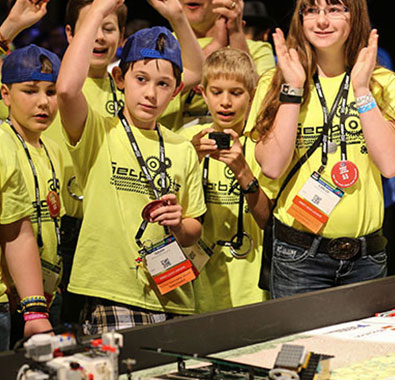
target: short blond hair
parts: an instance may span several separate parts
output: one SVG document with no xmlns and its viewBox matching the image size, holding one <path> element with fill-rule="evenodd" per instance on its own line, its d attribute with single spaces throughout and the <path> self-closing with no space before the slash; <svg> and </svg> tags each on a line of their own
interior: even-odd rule
<svg viewBox="0 0 395 380">
<path fill-rule="evenodd" d="M 231 48 L 225 47 L 227 48 L 222 48 L 210 54 L 206 59 L 203 67 L 201 83 L 202 87 L 206 89 L 209 80 L 221 78 L 230 79 L 235 79 L 244 85 L 248 92 L 252 95 L 256 87 L 258 79 L 258 75 L 256 69 L 255 64 L 249 55 L 245 52 L 239 49 Z"/>
</svg>

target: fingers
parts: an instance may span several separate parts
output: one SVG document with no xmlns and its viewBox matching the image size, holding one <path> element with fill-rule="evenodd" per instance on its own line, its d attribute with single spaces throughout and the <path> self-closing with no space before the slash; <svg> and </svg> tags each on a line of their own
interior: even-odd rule
<svg viewBox="0 0 395 380">
<path fill-rule="evenodd" d="M 150 222 L 154 223 L 158 223 L 165 226 L 176 226 L 180 224 L 182 219 L 182 209 L 181 205 L 179 205 L 175 194 L 166 194 L 160 199 L 164 201 L 165 205 L 156 209 L 151 213 L 150 218 Z"/>
<path fill-rule="evenodd" d="M 214 151 L 218 148 L 215 142 L 215 140 L 210 139 L 206 137 L 209 133 L 214 131 L 214 129 L 213 128 L 209 128 L 201 131 L 194 136 L 191 141 L 195 149 L 199 155 L 202 154 L 208 154 Z"/>
</svg>

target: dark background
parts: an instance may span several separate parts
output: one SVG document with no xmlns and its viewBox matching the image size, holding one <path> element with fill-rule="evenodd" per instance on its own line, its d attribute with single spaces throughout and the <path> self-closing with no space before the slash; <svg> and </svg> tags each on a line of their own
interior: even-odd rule
<svg viewBox="0 0 395 380">
<path fill-rule="evenodd" d="M 24 33 L 15 41 L 16 45 L 23 45 L 26 43 L 35 42 L 41 46 L 48 36 L 56 34 L 60 45 L 62 40 L 61 29 L 57 27 L 63 26 L 65 9 L 67 2 L 66 0 L 51 0 L 48 6 L 48 14 L 43 19 L 39 25 Z M 390 2 L 382 0 L 368 0 L 369 10 L 373 26 L 377 28 L 380 36 L 379 44 L 391 54 L 393 60 L 395 60 L 395 30 L 393 26 L 393 15 L 389 8 Z M 278 25 L 286 32 L 293 9 L 295 0 L 260 0 L 265 4 L 270 16 L 275 19 Z M 152 25 L 167 25 L 167 22 L 150 6 L 146 0 L 125 0 L 129 10 L 128 20 L 135 18 L 148 19 Z M 10 0 L 0 0 L 0 19 L 3 20 L 6 15 L 9 4 L 14 2 Z M 53 32 L 58 28 L 57 34 Z M 358 28 L 357 22 L 354 27 Z"/>
</svg>

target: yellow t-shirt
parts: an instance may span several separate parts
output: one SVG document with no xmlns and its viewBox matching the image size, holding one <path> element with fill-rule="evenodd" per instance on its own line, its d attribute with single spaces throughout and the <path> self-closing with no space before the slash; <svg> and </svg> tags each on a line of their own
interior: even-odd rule
<svg viewBox="0 0 395 380">
<path fill-rule="evenodd" d="M 136 271 L 136 261 L 139 249 L 135 241 L 135 236 L 142 221 L 141 214 L 143 207 L 153 199 L 152 192 L 139 165 L 124 129 L 118 118 L 104 118 L 90 109 L 81 139 L 75 147 L 69 146 L 78 176 L 84 189 L 84 217 L 74 260 L 69 287 L 69 291 L 90 296 L 102 298 L 151 310 L 185 314 L 194 313 L 194 298 L 191 282 L 162 296 L 157 289 L 145 268 Z M 164 140 L 166 163 L 167 192 L 176 194 L 178 202 L 182 207 L 184 218 L 197 218 L 206 212 L 204 201 L 197 155 L 192 145 L 185 139 L 161 127 Z M 160 194 L 159 147 L 157 132 L 153 130 L 143 130 L 130 126 Z M 155 223 L 148 225 L 142 239 L 158 240 L 164 237 L 164 228 Z"/>
<path fill-rule="evenodd" d="M 183 125 L 200 116 L 208 115 L 208 109 L 203 98 L 200 94 L 195 93 L 192 91 L 177 96 L 171 101 L 159 120 L 164 125 L 168 128 L 174 131 L 178 131 Z M 257 71 L 259 75 L 275 67 L 275 62 L 272 47 L 268 42 L 247 40 L 247 42 L 250 54 L 256 66 Z M 205 37 L 207 38 L 199 38 L 198 41 L 203 50 L 212 40 L 212 38 Z"/>
<path fill-rule="evenodd" d="M 9 224 L 31 215 L 32 211 L 32 206 L 19 163 L 16 153 L 16 147 L 11 137 L 5 132 L 0 129 L 0 224 Z M 2 269 L 0 265 L 0 302 L 7 302 L 6 286 L 2 279 Z M 2 254 L 0 249 L 0 260 Z"/>
<path fill-rule="evenodd" d="M 0 100 L 0 120 L 5 120 L 8 116 L 8 108 L 7 108 L 2 100 Z"/>
<path fill-rule="evenodd" d="M 253 216 L 249 211 L 247 203 L 244 199 L 243 210 L 243 231 L 251 237 L 253 244 L 253 248 L 246 258 L 236 259 L 231 254 L 229 248 L 214 244 L 219 240 L 230 240 L 237 232 L 239 205 L 239 186 L 232 194 L 228 194 L 229 188 L 237 182 L 232 172 L 224 163 L 214 159 L 209 159 L 208 184 L 206 195 L 206 201 L 207 211 L 204 218 L 202 237 L 203 242 L 209 247 L 215 246 L 212 250 L 212 256 L 198 277 L 193 283 L 194 287 L 197 313 L 203 313 L 265 301 L 269 298 L 268 293 L 260 289 L 258 285 L 262 256 L 263 231 L 259 228 Z M 253 173 L 258 179 L 262 188 L 264 188 L 264 179 L 260 167 L 255 160 L 254 153 L 255 143 L 248 138 L 249 133 L 246 131 L 240 139 L 243 145 L 246 137 L 245 158 Z M 180 133 L 191 140 L 194 135 L 204 129 L 211 127 L 211 123 L 186 128 Z M 247 238 L 245 239 L 240 252 L 248 248 Z M 204 159 L 201 164 L 201 170 L 203 170 Z"/>
<path fill-rule="evenodd" d="M 67 186 L 70 180 L 75 174 L 71 157 L 63 137 L 61 120 L 58 112 L 54 121 L 48 129 L 42 135 L 47 136 L 58 143 L 62 151 L 64 163 L 64 176 L 63 183 L 64 183 L 62 195 L 67 216 L 82 218 L 82 202 L 73 198 Z M 114 111 L 114 98 L 109 78 L 100 79 L 87 78 L 84 84 L 83 92 L 89 104 L 95 111 L 104 116 L 111 116 Z M 77 180 L 73 180 L 70 185 L 70 190 L 78 196 L 83 194 Z M 116 90 L 116 98 L 123 103 L 123 95 L 120 91 Z"/>
<path fill-rule="evenodd" d="M 63 161 L 60 149 L 56 143 L 47 137 L 41 139 L 48 151 L 49 156 L 54 167 L 56 176 L 56 184 L 54 184 L 50 162 L 43 146 L 38 148 L 26 143 L 34 165 L 37 174 L 40 193 L 41 215 L 41 222 L 43 246 L 40 250 L 40 258 L 52 264 L 57 264 L 59 258 L 57 254 L 58 242 L 55 227 L 54 219 L 50 216 L 46 198 L 49 192 L 56 189 L 57 193 L 61 193 L 61 178 L 63 178 Z M 7 123 L 3 123 L 0 128 L 10 135 L 13 140 L 16 147 L 18 159 L 29 194 L 29 198 L 33 209 L 30 218 L 35 236 L 37 237 L 38 231 L 38 218 L 36 205 L 35 182 L 31 167 L 25 151 L 20 141 Z M 60 216 L 64 214 L 64 208 L 61 206 Z M 60 227 L 60 217 L 57 221 Z"/>
<path fill-rule="evenodd" d="M 349 188 L 344 189 L 345 194 L 333 211 L 320 233 L 319 234 L 329 238 L 342 237 L 359 237 L 373 232 L 382 227 L 384 208 L 380 173 L 369 156 L 356 107 L 352 85 L 349 92 L 346 109 L 346 119 L 345 123 L 347 147 L 347 159 L 356 164 L 359 171 L 359 178 L 356 184 Z M 299 114 L 298 131 L 294 155 L 288 170 L 292 168 L 296 162 L 314 142 L 322 130 L 323 122 L 323 114 L 317 93 L 312 82 L 311 87 L 311 95 L 307 104 L 302 107 Z M 294 198 L 298 193 L 313 171 L 317 171 L 321 164 L 322 150 L 320 146 L 301 168 L 287 186 L 280 198 L 275 214 L 276 218 L 288 225 L 301 230 L 307 230 L 294 219 L 287 211 L 290 207 Z M 395 109 L 395 74 L 387 69 L 376 69 L 373 76 L 381 85 L 385 89 L 384 96 L 388 105 L 384 105 L 382 95 L 379 87 L 374 88 L 373 94 L 377 102 L 387 109 Z M 272 72 L 260 79 L 248 122 L 250 128 L 254 125 L 262 101 L 270 83 Z M 344 74 L 331 78 L 319 78 L 328 107 L 331 108 L 344 75 Z M 341 159 L 339 146 L 336 152 L 328 155 L 328 163 L 322 174 L 323 178 L 331 182 L 331 168 Z M 333 140 L 339 145 L 340 139 L 338 109 L 333 121 Z M 282 184 L 288 172 L 276 182 Z"/>
</svg>

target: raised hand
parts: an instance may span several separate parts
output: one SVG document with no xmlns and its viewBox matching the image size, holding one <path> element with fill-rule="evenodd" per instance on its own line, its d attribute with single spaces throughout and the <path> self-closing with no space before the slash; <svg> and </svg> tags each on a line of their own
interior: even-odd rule
<svg viewBox="0 0 395 380">
<path fill-rule="evenodd" d="M 302 88 L 306 79 L 306 74 L 304 69 L 300 61 L 299 56 L 296 50 L 292 48 L 289 50 L 286 44 L 283 32 L 277 27 L 276 30 L 273 34 L 273 39 L 276 53 L 277 57 L 278 65 L 283 75 L 285 82 L 296 88 Z"/>
<path fill-rule="evenodd" d="M 213 5 L 217 6 L 213 10 L 213 12 L 224 18 L 226 20 L 225 24 L 227 29 L 229 33 L 236 32 L 242 32 L 243 28 L 243 14 L 244 4 L 243 0 L 213 0 Z"/>
<path fill-rule="evenodd" d="M 183 10 L 182 6 L 179 1 L 180 0 L 147 0 L 150 5 L 155 9 L 165 18 L 170 22 L 176 17 L 178 17 L 183 14 Z"/>
<path fill-rule="evenodd" d="M 370 34 L 368 46 L 364 48 L 360 51 L 356 62 L 351 72 L 351 82 L 355 93 L 356 92 L 363 91 L 368 93 L 369 89 L 369 85 L 372 75 L 372 74 L 377 62 L 378 36 L 377 30 L 373 29 Z"/>
<path fill-rule="evenodd" d="M 37 2 L 30 0 L 16 0 L 7 17 L 1 26 L 1 32 L 2 36 L 6 39 L 8 43 L 12 41 L 20 32 L 29 27 L 40 21 L 43 16 L 47 13 L 47 4 L 50 0 L 45 0 Z"/>
<path fill-rule="evenodd" d="M 124 4 L 124 0 L 94 0 L 92 4 L 91 9 L 94 10 L 101 12 L 103 18 L 107 17 L 108 15 L 112 13 L 117 9 Z"/>
</svg>

